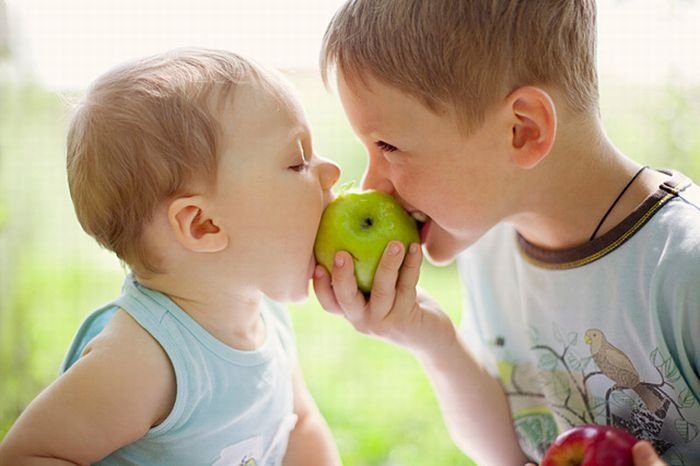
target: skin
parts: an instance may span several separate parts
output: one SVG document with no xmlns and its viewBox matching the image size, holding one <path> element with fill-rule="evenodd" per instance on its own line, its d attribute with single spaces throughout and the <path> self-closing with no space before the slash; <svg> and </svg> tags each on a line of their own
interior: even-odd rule
<svg viewBox="0 0 700 466">
<path fill-rule="evenodd" d="M 164 202 L 147 228 L 146 237 L 163 260 L 164 274 L 138 278 L 145 285 L 166 293 L 215 338 L 237 349 L 252 350 L 263 344 L 267 336 L 260 316 L 263 293 L 278 301 L 294 301 L 306 298 L 314 263 L 312 248 L 322 211 L 331 199 L 331 189 L 341 173 L 336 165 L 314 154 L 308 124 L 296 98 L 284 92 L 282 103 L 254 84 L 240 85 L 234 95 L 235 106 L 229 105 L 222 114 L 223 148 L 216 184 L 194 183 L 188 193 Z M 124 445 L 137 440 L 168 416 L 175 398 L 175 378 L 169 359 L 156 341 L 123 311 L 119 311 L 103 332 L 91 342 L 77 363 L 43 392 L 25 409 L 0 446 L 0 464 L 25 465 L 89 465 Z M 284 465 L 340 465 L 340 459 L 329 430 L 306 386 L 299 366 L 293 376 L 294 410 L 299 420 L 290 437 Z"/>
<path fill-rule="evenodd" d="M 488 110 L 483 125 L 468 134 L 460 130 L 453 110 L 435 113 L 414 98 L 367 75 L 361 80 L 346 76 L 338 70 L 338 93 L 350 124 L 367 151 L 368 161 L 362 187 L 382 190 L 396 197 L 408 211 L 420 211 L 430 216 L 429 227 L 423 239 L 423 252 L 432 263 L 447 264 L 497 223 L 509 222 L 531 243 L 553 250 L 584 244 L 609 205 L 640 165 L 621 154 L 605 136 L 597 115 L 573 115 L 554 90 L 529 86 L 516 89 L 493 104 Z M 313 283 L 320 303 L 330 312 L 343 316 L 359 331 L 391 342 L 410 350 L 422 364 L 435 389 L 448 430 L 457 445 L 481 465 L 523 465 L 527 460 L 517 443 L 507 401 L 500 382 L 489 376 L 465 345 L 455 327 L 438 305 L 416 288 L 422 254 L 416 244 L 405 254 L 400 244 L 390 243 L 380 265 L 368 300 L 356 289 L 349 254 L 339 251 L 331 274 L 318 266 Z M 602 234 L 613 227 L 655 189 L 666 175 L 647 170 L 619 201 L 598 234 Z M 644 449 L 636 459 L 636 466 L 659 465 L 656 455 Z"/>
</svg>

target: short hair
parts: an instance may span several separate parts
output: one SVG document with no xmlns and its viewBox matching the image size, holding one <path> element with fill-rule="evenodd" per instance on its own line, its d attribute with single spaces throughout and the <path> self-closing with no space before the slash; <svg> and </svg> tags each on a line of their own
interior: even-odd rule
<svg viewBox="0 0 700 466">
<path fill-rule="evenodd" d="M 596 0 L 544 0 L 535 2 L 524 0 L 348 0 L 333 17 L 324 36 L 321 52 L 320 64 L 323 81 L 327 86 L 329 72 L 335 69 L 351 81 L 371 77 L 411 95 L 436 113 L 453 108 L 467 133 L 481 124 L 488 107 L 517 88 L 526 85 L 555 86 L 562 92 L 570 108 L 576 112 L 598 112 L 598 81 L 596 67 Z"/>
<path fill-rule="evenodd" d="M 67 135 L 67 171 L 69 188 L 78 220 L 85 231 L 130 266 L 149 272 L 159 272 L 159 266 L 143 240 L 144 227 L 151 221 L 159 203 L 175 195 L 184 194 L 193 180 L 215 181 L 219 161 L 220 127 L 218 117 L 227 99 L 232 99 L 236 85 L 250 81 L 265 81 L 264 71 L 251 61 L 231 52 L 202 49 L 178 49 L 169 52 L 129 62 L 110 70 L 95 81 L 75 108 Z"/>
</svg>

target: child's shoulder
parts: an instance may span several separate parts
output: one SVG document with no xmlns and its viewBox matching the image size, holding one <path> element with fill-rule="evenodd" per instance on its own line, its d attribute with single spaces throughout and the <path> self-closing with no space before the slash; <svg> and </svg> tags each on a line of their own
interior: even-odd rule
<svg viewBox="0 0 700 466">
<path fill-rule="evenodd" d="M 674 182 L 665 184 L 660 188 L 666 191 L 670 200 L 659 213 L 659 222 L 665 232 L 684 254 L 694 254 L 695 258 L 700 259 L 700 237 L 697 233 L 700 228 L 700 187 L 689 178 L 681 174 L 674 172 L 672 178 Z"/>
<path fill-rule="evenodd" d="M 144 389 L 132 391 L 132 395 L 161 404 L 165 399 L 169 410 L 172 404 L 170 400 L 174 399 L 176 385 L 175 372 L 169 356 L 160 343 L 122 304 L 130 302 L 124 298 L 130 294 L 128 277 L 124 289 L 125 293 L 115 300 L 95 310 L 84 320 L 76 334 L 61 367 L 61 371 L 64 375 L 80 365 L 79 372 L 93 374 L 103 380 L 117 380 L 123 388 L 133 384 L 132 388 L 142 387 Z"/>
<path fill-rule="evenodd" d="M 75 364 L 86 358 L 99 359 L 99 365 L 105 368 L 104 370 L 114 373 L 115 377 L 132 379 L 140 386 L 148 387 L 155 386 L 164 393 L 172 392 L 173 397 L 176 384 L 174 370 L 169 357 L 157 340 L 150 334 L 124 310 L 118 308 L 102 331 L 86 344 Z"/>
<path fill-rule="evenodd" d="M 700 187 L 697 183 L 692 180 L 685 178 L 685 183 L 680 189 L 678 193 L 679 198 L 686 202 L 689 205 L 695 208 L 700 215 Z"/>
<path fill-rule="evenodd" d="M 57 389 L 50 392 L 55 400 L 65 399 L 65 393 L 80 394 L 81 404 L 74 409 L 81 411 L 82 416 L 74 416 L 85 424 L 80 426 L 104 434 L 103 438 L 95 439 L 100 449 L 100 457 L 140 438 L 152 427 L 161 423 L 170 413 L 174 405 L 176 388 L 175 375 L 167 355 L 154 338 L 149 334 L 123 310 L 117 309 L 102 330 L 87 343 L 78 357 L 63 373 Z"/>
<path fill-rule="evenodd" d="M 99 333 L 86 344 L 79 357 L 83 357 L 96 349 L 107 351 L 120 357 L 125 354 L 136 354 L 140 355 L 139 359 L 145 362 L 156 362 L 164 360 L 169 364 L 169 360 L 165 351 L 152 335 L 148 332 L 123 309 L 117 308 L 110 319 Z"/>
</svg>

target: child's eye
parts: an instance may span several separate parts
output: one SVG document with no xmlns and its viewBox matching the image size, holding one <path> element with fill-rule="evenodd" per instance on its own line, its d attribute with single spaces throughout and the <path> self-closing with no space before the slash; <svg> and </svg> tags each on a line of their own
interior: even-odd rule
<svg viewBox="0 0 700 466">
<path fill-rule="evenodd" d="M 289 169 L 294 171 L 296 172 L 300 172 L 305 170 L 309 167 L 309 163 L 307 161 L 303 161 L 300 163 L 296 164 L 289 167 Z"/>
<path fill-rule="evenodd" d="M 398 150 L 396 147 L 390 144 L 380 140 L 381 141 L 376 141 L 375 144 L 382 152 L 393 152 Z"/>
</svg>

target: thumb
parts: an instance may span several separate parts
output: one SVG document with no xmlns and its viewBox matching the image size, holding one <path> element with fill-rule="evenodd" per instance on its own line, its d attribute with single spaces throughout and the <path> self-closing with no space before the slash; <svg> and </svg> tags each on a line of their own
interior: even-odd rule
<svg viewBox="0 0 700 466">
<path fill-rule="evenodd" d="M 639 441 L 634 446 L 632 451 L 633 453 L 634 466 L 664 466 L 665 464 L 659 457 L 651 445 L 648 441 Z"/>
</svg>

